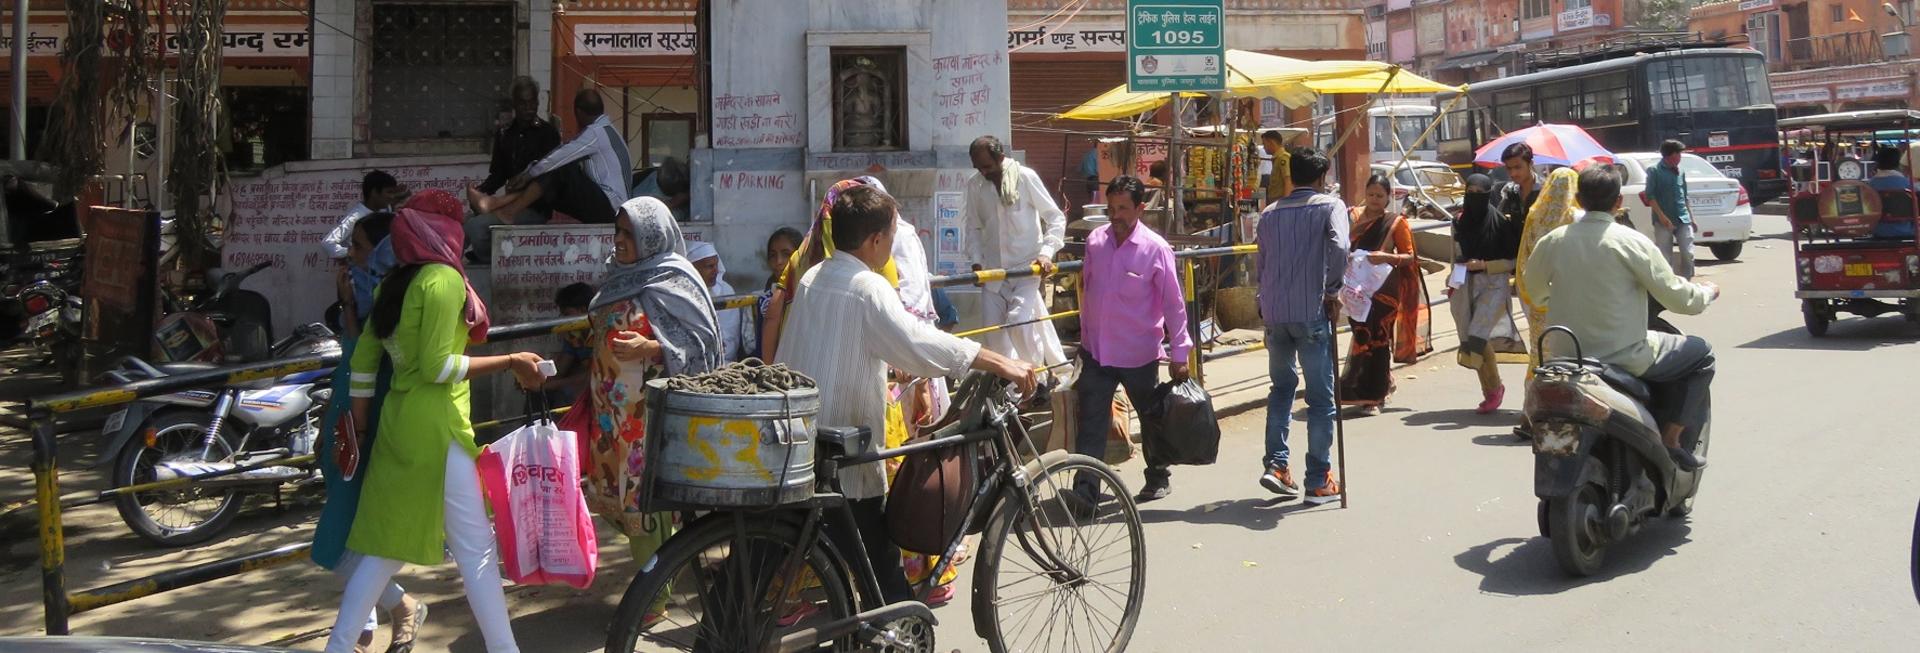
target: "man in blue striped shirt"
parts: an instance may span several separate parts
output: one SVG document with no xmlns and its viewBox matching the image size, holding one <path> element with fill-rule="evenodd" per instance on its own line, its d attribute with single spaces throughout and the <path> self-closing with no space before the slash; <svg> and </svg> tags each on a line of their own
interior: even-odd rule
<svg viewBox="0 0 1920 653">
<path fill-rule="evenodd" d="M 1331 471 L 1330 451 L 1335 417 L 1332 305 L 1342 284 L 1348 258 L 1347 233 L 1348 209 L 1342 200 L 1323 191 L 1330 162 L 1326 155 L 1306 147 L 1291 152 L 1289 174 L 1295 190 L 1267 207 L 1258 225 L 1256 263 L 1259 285 L 1259 305 L 1265 326 L 1272 384 L 1268 401 L 1265 469 L 1258 482 L 1269 491 L 1286 498 L 1300 497 L 1301 490 L 1290 471 L 1288 439 L 1295 391 L 1304 377 L 1308 407 L 1307 502 L 1319 504 L 1337 499 L 1341 490 Z"/>
<path fill-rule="evenodd" d="M 604 114 L 604 104 L 597 89 L 587 88 L 577 92 L 574 102 L 574 117 L 580 130 L 574 139 L 554 150 L 508 182 L 506 194 L 490 197 L 477 186 L 468 188 L 468 201 L 478 214 L 492 213 L 505 222 L 511 222 L 522 211 L 544 198 L 547 207 L 570 216 L 583 223 L 611 223 L 629 197 L 632 169 L 630 154 L 623 136 Z"/>
</svg>

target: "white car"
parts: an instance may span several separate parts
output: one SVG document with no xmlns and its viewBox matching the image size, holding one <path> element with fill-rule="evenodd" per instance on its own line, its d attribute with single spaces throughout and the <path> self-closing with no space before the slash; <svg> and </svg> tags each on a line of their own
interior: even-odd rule
<svg viewBox="0 0 1920 653">
<path fill-rule="evenodd" d="M 1402 208 L 1417 217 L 1440 220 L 1446 220 L 1457 214 L 1464 195 L 1464 185 L 1459 174 L 1446 164 L 1429 161 L 1409 160 L 1399 166 L 1396 162 L 1376 162 L 1371 165 L 1371 173 L 1387 175 L 1392 186 L 1392 199 L 1413 204 Z M 1419 211 L 1419 207 L 1431 207 L 1425 211 Z"/>
<path fill-rule="evenodd" d="M 1753 213 L 1748 192 L 1736 179 L 1727 177 L 1701 157 L 1691 154 L 1682 154 L 1680 169 L 1687 181 L 1689 214 L 1695 227 L 1695 243 L 1710 249 L 1716 258 L 1722 261 L 1733 261 L 1739 257 L 1752 231 Z M 1648 169 L 1659 163 L 1659 153 L 1627 153 L 1617 155 L 1617 167 L 1624 169 L 1623 202 L 1636 229 L 1652 239 L 1655 220 L 1648 199 L 1644 197 Z"/>
</svg>

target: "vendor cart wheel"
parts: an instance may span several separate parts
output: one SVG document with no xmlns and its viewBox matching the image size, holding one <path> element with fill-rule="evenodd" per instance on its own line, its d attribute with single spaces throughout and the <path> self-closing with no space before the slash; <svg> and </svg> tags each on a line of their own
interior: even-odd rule
<svg viewBox="0 0 1920 653">
<path fill-rule="evenodd" d="M 1826 337 L 1833 319 L 1824 300 L 1804 300 L 1803 305 L 1803 317 L 1806 329 L 1811 336 L 1817 338 Z"/>
</svg>

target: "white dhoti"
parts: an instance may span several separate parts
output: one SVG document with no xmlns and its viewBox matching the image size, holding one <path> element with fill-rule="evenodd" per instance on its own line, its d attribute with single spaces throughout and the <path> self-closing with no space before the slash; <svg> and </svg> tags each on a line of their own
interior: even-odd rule
<svg viewBox="0 0 1920 653">
<path fill-rule="evenodd" d="M 982 295 L 982 312 L 989 324 L 1006 324 L 1034 321 L 1050 313 L 1041 293 L 1041 280 L 1036 277 L 985 284 Z M 986 335 L 985 346 L 992 351 L 1038 366 L 1050 366 L 1065 362 L 1066 358 L 1052 321 L 1044 321 L 995 331 Z"/>
</svg>

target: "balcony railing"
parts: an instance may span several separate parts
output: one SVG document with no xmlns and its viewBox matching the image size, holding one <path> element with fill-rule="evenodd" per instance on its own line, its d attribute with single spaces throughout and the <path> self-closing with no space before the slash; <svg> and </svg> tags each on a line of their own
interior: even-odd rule
<svg viewBox="0 0 1920 653">
<path fill-rule="evenodd" d="M 1775 72 L 1793 71 L 1829 67 L 1868 64 L 1886 60 L 1882 45 L 1881 35 L 1870 30 L 1847 33 L 1789 39 L 1786 44 L 1784 61 L 1770 61 L 1770 69 Z"/>
</svg>

